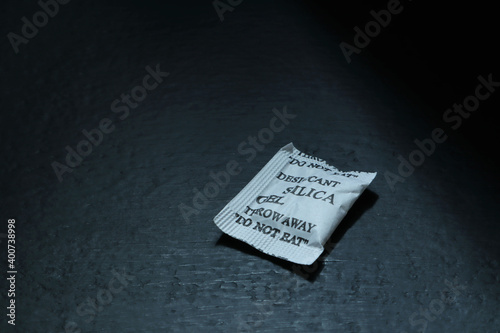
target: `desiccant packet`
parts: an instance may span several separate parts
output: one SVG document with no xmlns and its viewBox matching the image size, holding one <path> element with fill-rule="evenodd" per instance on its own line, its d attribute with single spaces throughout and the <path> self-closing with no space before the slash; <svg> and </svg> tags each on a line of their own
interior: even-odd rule
<svg viewBox="0 0 500 333">
<path fill-rule="evenodd" d="M 376 172 L 361 172 L 355 171 L 343 172 L 328 164 L 324 160 L 302 153 L 290 143 L 278 151 L 274 156 L 244 188 L 224 207 L 214 219 L 215 224 L 225 233 L 250 245 L 267 254 L 299 264 L 310 265 L 322 254 L 324 245 L 358 197 L 376 176 Z"/>
</svg>

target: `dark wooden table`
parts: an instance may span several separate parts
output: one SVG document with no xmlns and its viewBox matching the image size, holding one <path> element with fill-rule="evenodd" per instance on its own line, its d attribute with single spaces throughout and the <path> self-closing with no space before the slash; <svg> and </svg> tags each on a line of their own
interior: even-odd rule
<svg viewBox="0 0 500 333">
<path fill-rule="evenodd" d="M 168 5 L 147 1 L 73 1 L 63 5 L 16 54 L 8 38 L 2 41 L 2 107 L 1 116 L 2 178 L 1 239 L 2 278 L 0 298 L 4 313 L 7 305 L 7 219 L 16 218 L 16 326 L 9 325 L 3 312 L 0 332 L 420 332 L 496 332 L 500 327 L 498 169 L 495 160 L 498 123 L 489 118 L 499 91 L 481 103 L 479 109 L 456 130 L 441 119 L 445 110 L 474 92 L 480 74 L 500 80 L 500 74 L 479 61 L 460 70 L 438 71 L 430 50 L 423 50 L 423 57 L 413 51 L 421 46 L 419 38 L 408 39 L 397 30 L 427 20 L 409 11 L 423 11 L 423 4 L 410 4 L 348 64 L 339 46 L 342 41 L 353 43 L 354 27 L 370 20 L 369 9 L 382 9 L 388 2 L 348 6 L 344 14 L 337 8 L 324 7 L 323 1 L 244 1 L 224 12 L 222 22 L 210 0 Z M 221 233 L 211 220 L 278 150 L 290 141 L 303 152 L 323 158 L 342 170 L 378 171 L 378 175 L 333 235 L 321 260 L 306 268 L 270 257 Z M 418 148 L 413 140 L 431 138 L 434 128 L 442 128 L 447 137 L 407 178 L 398 174 L 399 155 L 406 159 Z M 35 2 L 8 1 L 3 5 L 2 34 L 21 33 L 24 15 L 30 20 L 41 7 Z M 209 200 L 195 201 L 197 195 L 232 160 L 241 170 Z M 264 143 L 258 135 L 282 109 L 296 116 Z M 387 171 L 402 178 L 392 188 L 386 179 Z M 179 207 L 192 207 L 185 219 Z M 257 145 L 250 151 L 252 137 L 257 137 Z"/>
</svg>

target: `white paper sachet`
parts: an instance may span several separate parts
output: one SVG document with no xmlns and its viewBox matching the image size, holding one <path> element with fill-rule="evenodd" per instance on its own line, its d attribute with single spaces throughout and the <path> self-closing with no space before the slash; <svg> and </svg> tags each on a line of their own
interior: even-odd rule
<svg viewBox="0 0 500 333">
<path fill-rule="evenodd" d="M 302 153 L 290 143 L 279 150 L 274 156 L 260 171 L 222 210 L 214 219 L 215 224 L 225 233 L 249 244 L 263 252 L 295 263 L 308 265 L 313 263 L 322 254 L 324 245 L 355 201 L 375 177 L 377 173 L 351 171 L 343 172 L 327 164 L 324 160 Z"/>
</svg>

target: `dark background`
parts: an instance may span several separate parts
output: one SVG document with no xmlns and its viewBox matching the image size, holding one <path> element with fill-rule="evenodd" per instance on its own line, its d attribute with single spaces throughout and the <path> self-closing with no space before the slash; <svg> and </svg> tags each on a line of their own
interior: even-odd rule
<svg viewBox="0 0 500 333">
<path fill-rule="evenodd" d="M 220 20 L 211 1 L 172 2 L 154 1 L 73 1 L 59 7 L 59 13 L 15 54 L 7 38 L 2 37 L 0 72 L 2 96 L 0 141 L 2 151 L 1 276 L 5 277 L 7 219 L 15 217 L 17 258 L 16 327 L 8 326 L 2 313 L 1 332 L 132 332 L 251 331 L 270 332 L 498 332 L 500 296 L 498 201 L 498 92 L 494 93 L 455 131 L 441 120 L 445 110 L 474 92 L 479 74 L 500 81 L 497 12 L 493 3 L 467 2 L 442 5 L 421 1 L 401 1 L 404 8 L 348 65 L 338 45 L 343 41 L 353 44 L 354 26 L 363 27 L 371 18 L 369 11 L 385 9 L 388 1 L 352 1 L 334 5 L 329 1 L 244 1 Z M 304 152 L 323 158 L 342 170 L 378 171 L 378 175 L 331 238 L 334 248 L 312 267 L 298 267 L 265 255 L 222 234 L 211 220 L 281 147 L 290 142 Z M 74 148 L 83 137 L 81 130 L 96 128 L 103 117 L 112 119 L 116 128 L 60 183 L 50 165 L 55 161 L 64 163 L 66 145 Z M 383 174 L 397 171 L 399 154 L 406 158 L 416 147 L 413 140 L 428 138 L 435 127 L 442 127 L 450 138 L 392 192 Z M 179 212 L 178 204 L 192 205 L 193 189 L 203 189 L 211 171 L 221 171 L 232 158 L 240 163 L 242 171 L 187 224 Z M 123 122 L 111 110 L 111 102 L 141 83 L 148 65 L 171 73 Z M 249 163 L 238 151 L 238 145 L 269 125 L 273 108 L 285 108 L 297 117 Z M 23 15 L 29 18 L 41 8 L 35 1 L 6 0 L 0 12 L 2 36 L 12 32 L 20 34 Z M 134 277 L 92 316 L 78 311 L 80 305 L 105 294 L 115 269 Z M 436 316 L 420 314 L 436 305 L 443 294 L 449 300 Z M 7 307 L 6 280 L 2 277 L 0 302 Z M 450 292 L 446 280 L 460 286 L 458 293 Z"/>
</svg>

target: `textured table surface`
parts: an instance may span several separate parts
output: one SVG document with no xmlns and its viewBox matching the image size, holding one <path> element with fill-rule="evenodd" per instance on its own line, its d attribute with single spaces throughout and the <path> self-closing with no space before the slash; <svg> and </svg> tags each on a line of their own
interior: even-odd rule
<svg viewBox="0 0 500 333">
<path fill-rule="evenodd" d="M 224 12 L 222 22 L 210 0 L 168 5 L 147 1 L 73 1 L 59 7 L 59 12 L 15 53 L 8 38 L 2 38 L 2 108 L 0 117 L 2 158 L 1 259 L 1 307 L 6 311 L 7 218 L 16 218 L 16 326 L 9 325 L 3 312 L 0 332 L 376 332 L 497 332 L 500 328 L 500 286 L 497 164 L 494 160 L 498 125 L 489 118 L 497 92 L 481 104 L 477 112 L 456 131 L 440 118 L 447 108 L 474 92 L 479 76 L 495 72 L 480 61 L 460 71 L 447 67 L 454 77 L 433 70 L 439 66 L 413 53 L 412 44 L 396 31 L 416 22 L 409 3 L 403 12 L 348 64 L 338 45 L 343 41 L 352 42 L 354 25 L 367 23 L 369 10 L 383 8 L 387 2 L 348 8 L 344 22 L 341 13 L 324 9 L 322 1 L 244 1 Z M 211 220 L 280 148 L 290 142 L 304 152 L 324 159 L 342 170 L 377 171 L 378 176 L 353 207 L 330 240 L 327 252 L 312 267 L 301 267 L 268 256 L 221 233 Z M 425 140 L 439 126 L 449 138 L 436 146 L 434 153 L 392 189 L 386 178 L 387 171 L 398 176 L 399 156 L 406 158 L 417 148 L 414 139 Z M 36 2 L 8 1 L 2 5 L 2 34 L 21 33 L 23 15 L 31 19 L 40 8 Z M 52 164 L 67 165 L 65 147 L 89 149 L 79 144 L 91 130 L 100 127 L 108 130 L 78 165 L 57 176 Z M 274 118 L 273 109 L 296 116 L 268 142 L 245 154 L 240 150 Z M 234 159 L 242 170 L 209 201 L 193 203 L 196 194 Z M 170 73 L 149 77 L 147 95 L 128 106 L 121 96 L 141 92 L 145 76 L 158 69 Z M 178 206 L 199 207 L 185 220 Z M 424 12 L 422 4 L 413 3 L 414 9 Z M 435 62 L 445 61 L 437 52 Z"/>
</svg>

